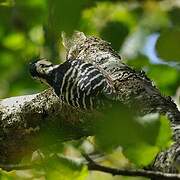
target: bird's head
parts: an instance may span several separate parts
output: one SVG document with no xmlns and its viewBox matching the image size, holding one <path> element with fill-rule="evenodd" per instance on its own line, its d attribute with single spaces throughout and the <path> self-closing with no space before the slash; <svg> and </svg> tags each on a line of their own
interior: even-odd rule
<svg viewBox="0 0 180 180">
<path fill-rule="evenodd" d="M 45 59 L 39 59 L 35 61 L 34 61 L 29 64 L 29 71 L 32 77 L 36 79 L 40 79 L 39 80 L 47 83 L 47 80 L 51 73 L 54 68 L 54 65 L 50 62 Z"/>
</svg>

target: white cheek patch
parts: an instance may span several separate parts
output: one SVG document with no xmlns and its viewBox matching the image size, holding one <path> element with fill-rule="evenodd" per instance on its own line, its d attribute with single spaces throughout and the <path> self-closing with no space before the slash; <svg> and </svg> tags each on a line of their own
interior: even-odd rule
<svg viewBox="0 0 180 180">
<path fill-rule="evenodd" d="M 37 72 L 40 74 L 50 74 L 48 73 L 54 69 L 55 68 L 51 67 L 46 67 L 48 68 L 37 68 Z"/>
<path fill-rule="evenodd" d="M 44 74 L 47 74 L 55 68 L 51 67 L 53 66 L 49 67 L 45 69 L 44 70 Z"/>
<path fill-rule="evenodd" d="M 44 70 L 44 74 L 47 74 L 51 71 L 59 67 L 59 65 L 53 65 L 55 66 L 51 66 L 45 69 Z"/>
</svg>

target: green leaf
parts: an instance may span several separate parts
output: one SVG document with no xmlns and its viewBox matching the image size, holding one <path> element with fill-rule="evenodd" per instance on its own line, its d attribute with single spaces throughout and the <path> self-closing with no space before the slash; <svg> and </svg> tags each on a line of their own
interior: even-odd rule
<svg viewBox="0 0 180 180">
<path fill-rule="evenodd" d="M 13 6 L 14 2 L 13 4 L 13 0 L 0 0 L 0 6 L 5 6 L 9 7 Z"/>
<path fill-rule="evenodd" d="M 178 86 L 179 86 L 179 75 L 180 75 L 178 71 L 174 68 L 167 65 L 153 65 L 149 66 L 149 69 L 147 73 L 150 78 L 155 82 L 158 88 L 160 88 L 161 91 L 167 95 L 174 95 Z M 160 74 L 162 75 L 159 75 Z"/>
<path fill-rule="evenodd" d="M 180 61 L 180 30 L 178 29 L 170 29 L 166 31 L 162 33 L 161 33 L 157 41 L 156 46 L 157 53 L 159 57 L 165 60 L 170 61 Z"/>
<path fill-rule="evenodd" d="M 124 149 L 124 151 L 123 152 L 130 161 L 136 164 L 136 165 L 141 167 L 149 165 L 154 159 L 159 151 L 159 148 L 158 147 L 149 145 L 150 144 L 142 143 L 142 144 L 137 142 L 137 144 L 132 147 L 129 146 L 128 148 Z"/>
<path fill-rule="evenodd" d="M 172 132 L 170 127 L 170 123 L 168 119 L 164 116 L 160 116 L 160 118 L 159 118 L 155 116 L 148 115 L 145 119 L 146 119 L 145 122 L 147 129 L 146 133 L 144 133 L 144 136 L 153 136 L 154 142 L 153 141 L 154 144 L 144 142 L 142 143 L 136 142 L 138 143 L 132 146 L 128 146 L 126 149 L 125 147 L 123 153 L 125 154 L 128 159 L 134 163 L 139 166 L 146 166 L 152 162 L 159 151 L 163 149 L 168 147 L 171 143 Z M 153 133 L 153 128 L 157 128 L 157 123 L 160 124 L 158 132 L 155 130 Z M 159 134 L 154 134 L 154 132 L 158 133 Z M 148 126 L 146 125 L 149 124 Z"/>
<path fill-rule="evenodd" d="M 171 9 L 170 9 L 169 13 L 168 11 L 169 17 L 171 21 L 174 26 L 180 26 L 180 20 L 179 22 L 180 16 L 180 8 L 179 7 L 175 7 Z"/>
<path fill-rule="evenodd" d="M 97 141 L 100 147 L 104 150 L 110 150 L 120 145 L 125 148 L 134 146 L 136 147 L 137 142 L 141 144 L 146 143 L 150 144 L 151 145 L 155 145 L 157 136 L 158 135 L 160 123 L 159 124 L 158 118 L 156 119 L 149 119 L 148 121 L 142 120 L 137 120 L 135 114 L 122 105 L 116 105 L 111 109 L 106 111 L 104 116 L 98 121 L 97 125 L 96 132 L 95 131 Z"/>
<path fill-rule="evenodd" d="M 13 50 L 19 50 L 25 48 L 26 39 L 25 38 L 24 34 L 20 33 L 14 33 L 10 34 L 3 39 L 3 42 L 2 42 L 5 47 L 10 49 Z"/>
<path fill-rule="evenodd" d="M 142 140 L 145 136 L 142 136 L 141 126 L 138 122 L 137 123 L 133 117 L 133 113 L 128 110 L 127 108 L 122 105 L 115 105 L 113 108 L 106 111 L 104 116 L 98 121 L 97 122 L 96 133 L 95 131 L 97 141 L 102 149 L 109 150 L 110 150 L 119 145 L 126 146 L 130 145 L 128 144 L 133 144 L 137 142 Z"/>
<path fill-rule="evenodd" d="M 126 23 L 115 21 L 109 21 L 106 25 L 101 31 L 100 34 L 102 38 L 103 39 L 108 40 L 106 41 L 111 42 L 112 46 L 115 50 L 119 50 L 119 49 L 123 43 L 125 39 L 129 32 L 129 28 Z"/>
<path fill-rule="evenodd" d="M 132 59 L 127 60 L 127 64 L 138 70 L 142 70 L 145 66 L 147 68 L 150 64 L 149 59 L 145 56 L 141 54 L 138 54 L 138 56 Z"/>
<path fill-rule="evenodd" d="M 41 26 L 35 26 L 30 30 L 29 35 L 32 41 L 38 44 L 38 45 L 42 45 L 44 42 L 44 36 L 43 27 Z"/>
<path fill-rule="evenodd" d="M 165 148 L 170 145 L 172 136 L 172 131 L 171 129 L 169 120 L 164 116 L 161 116 L 160 119 L 161 126 L 160 127 L 159 133 L 157 137 L 156 145 L 162 149 Z"/>
<path fill-rule="evenodd" d="M 61 33 L 61 31 L 64 31 L 69 34 L 73 32 L 73 31 L 77 29 L 81 16 L 81 12 L 83 8 L 84 1 L 80 0 L 49 0 L 49 21 L 48 19 L 49 28 L 55 33 Z"/>
<path fill-rule="evenodd" d="M 59 158 L 52 157 L 47 163 L 45 167 L 46 175 L 47 180 L 69 180 L 73 179 L 80 180 L 84 180 L 88 174 L 88 171 L 86 166 L 83 166 L 75 163 L 70 160 L 63 158 L 57 157 Z"/>
<path fill-rule="evenodd" d="M 15 171 L 12 171 L 8 172 L 4 170 L 0 169 L 0 180 L 14 180 L 16 176 L 16 175 Z"/>
<path fill-rule="evenodd" d="M 142 117 L 140 117 L 137 119 L 140 124 L 142 125 L 142 129 L 145 142 L 144 141 L 145 145 L 147 142 L 148 144 L 154 146 L 152 145 L 156 145 L 157 136 L 158 136 L 160 128 L 161 122 L 160 124 L 159 115 L 158 113 L 151 113 L 153 114 L 148 114 Z"/>
<path fill-rule="evenodd" d="M 171 133 L 168 121 L 161 117 L 160 119 L 159 114 L 149 114 L 143 117 L 139 118 L 135 118 L 136 116 L 134 113 L 129 111 L 127 107 L 118 104 L 118 105 L 113 106 L 113 108 L 106 111 L 103 117 L 97 121 L 98 123 L 95 134 L 96 134 L 96 139 L 99 146 L 104 151 L 110 151 L 120 145 L 123 149 L 123 151 L 129 160 L 130 160 L 134 163 L 139 166 L 145 166 L 152 162 L 152 161 L 160 150 L 166 147 L 170 143 Z M 163 134 L 166 133 L 166 135 Z"/>
<path fill-rule="evenodd" d="M 31 7 L 45 7 L 46 1 L 42 0 L 28 0 L 24 1 L 20 0 L 16 0 L 16 3 L 19 5 Z"/>
</svg>

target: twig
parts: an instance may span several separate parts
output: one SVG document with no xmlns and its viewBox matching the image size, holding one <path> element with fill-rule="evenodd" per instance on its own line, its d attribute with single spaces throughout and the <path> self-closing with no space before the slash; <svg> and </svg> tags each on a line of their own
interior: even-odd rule
<svg viewBox="0 0 180 180">
<path fill-rule="evenodd" d="M 87 155 L 83 154 L 83 155 L 88 162 L 88 164 L 87 165 L 89 170 L 95 171 L 99 171 L 112 174 L 113 176 L 117 175 L 130 176 L 137 176 L 149 178 L 155 178 L 161 180 L 180 180 L 180 174 L 175 174 L 159 172 L 160 171 L 154 171 L 139 169 L 134 170 L 120 169 L 112 168 L 104 166 L 98 164 L 94 161 Z"/>
<path fill-rule="evenodd" d="M 0 164 L 0 168 L 7 171 L 16 170 L 24 170 L 36 168 L 34 167 L 39 165 L 35 164 L 32 164 L 30 163 L 28 164 Z"/>
</svg>

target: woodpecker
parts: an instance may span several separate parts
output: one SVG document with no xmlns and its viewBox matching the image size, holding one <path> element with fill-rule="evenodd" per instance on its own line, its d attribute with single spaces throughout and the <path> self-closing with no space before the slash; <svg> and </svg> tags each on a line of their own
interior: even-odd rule
<svg viewBox="0 0 180 180">
<path fill-rule="evenodd" d="M 68 60 L 63 63 L 58 65 L 54 65 L 50 62 L 45 59 L 41 59 L 34 62 L 30 63 L 30 73 L 32 77 L 38 79 L 52 87 L 59 98 L 68 104 L 76 108 L 79 108 L 85 110 L 93 110 L 94 108 L 98 108 L 105 105 L 108 99 L 113 99 L 112 97 L 115 92 L 111 82 L 106 73 L 104 73 L 97 67 L 96 67 L 90 63 L 87 63 L 81 60 L 77 59 L 72 60 Z"/>
<path fill-rule="evenodd" d="M 68 39 L 64 38 L 64 45 L 67 51 L 67 60 L 63 63 L 58 65 L 54 65 L 45 59 L 41 59 L 31 63 L 30 66 L 30 72 L 33 77 L 39 79 L 52 87 L 59 98 L 71 106 L 85 110 L 91 110 L 95 108 L 103 107 L 112 103 L 117 102 L 127 105 L 126 107 L 136 110 L 138 115 L 143 115 L 154 112 L 157 112 L 161 114 L 167 114 L 170 121 L 173 132 L 173 140 L 179 144 L 175 149 L 176 150 L 179 146 L 180 132 L 180 113 L 176 105 L 171 98 L 163 96 L 150 79 L 146 75 L 143 71 L 141 72 L 134 70 L 126 64 L 122 60 L 118 53 L 114 51 L 109 43 L 99 38 L 89 36 L 85 36 L 82 32 L 77 32 L 72 39 Z M 158 157 L 156 162 L 153 165 L 154 167 L 165 172 L 171 172 L 171 165 L 164 163 L 166 159 L 169 162 L 168 157 L 166 152 Z M 179 164 L 179 157 L 177 157 L 176 165 Z M 165 164 L 165 167 L 160 167 Z"/>
</svg>

